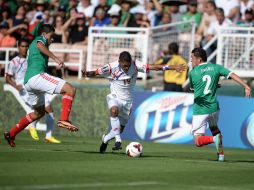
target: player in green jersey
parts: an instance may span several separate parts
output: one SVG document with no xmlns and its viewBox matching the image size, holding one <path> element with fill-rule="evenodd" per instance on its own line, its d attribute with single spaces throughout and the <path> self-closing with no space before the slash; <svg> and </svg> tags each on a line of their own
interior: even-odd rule
<svg viewBox="0 0 254 190">
<path fill-rule="evenodd" d="M 57 122 L 58 127 L 65 128 L 71 131 L 76 131 L 79 129 L 69 121 L 69 116 L 74 98 L 76 90 L 72 85 L 61 79 L 47 74 L 48 64 L 48 59 L 49 57 L 55 61 L 59 66 L 63 67 L 64 63 L 51 52 L 48 48 L 52 42 L 55 29 L 52 25 L 48 24 L 42 24 L 39 28 L 38 32 L 39 36 L 36 37 L 32 42 L 29 47 L 27 58 L 28 62 L 27 70 L 25 75 L 24 84 L 29 96 L 28 97 L 29 104 L 33 107 L 34 111 L 30 113 L 25 116 L 16 124 L 13 127 L 9 132 L 5 132 L 4 136 L 10 146 L 14 147 L 15 145 L 14 140 L 16 135 L 20 132 L 31 123 L 36 120 L 40 119 L 46 113 L 45 106 L 45 93 L 50 94 L 62 94 L 62 106 L 61 119 Z"/>
<path fill-rule="evenodd" d="M 189 73 L 190 86 L 193 91 L 194 89 L 193 121 L 192 119 L 192 133 L 194 137 L 195 146 L 200 147 L 211 143 L 215 143 L 217 151 L 218 161 L 224 161 L 224 154 L 222 144 L 222 136 L 220 131 L 217 125 L 219 113 L 219 104 L 216 97 L 216 93 L 220 76 L 232 79 L 244 87 L 245 91 L 245 96 L 250 98 L 251 94 L 251 89 L 239 76 L 220 65 L 216 64 L 207 63 L 207 55 L 205 50 L 201 48 L 192 49 L 191 58 L 193 69 Z M 205 131 L 208 124 L 213 136 L 205 136 Z"/>
</svg>

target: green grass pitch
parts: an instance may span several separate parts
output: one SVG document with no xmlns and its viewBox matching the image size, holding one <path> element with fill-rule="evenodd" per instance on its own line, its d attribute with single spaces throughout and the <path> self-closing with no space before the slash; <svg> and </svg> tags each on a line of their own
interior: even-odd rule
<svg viewBox="0 0 254 190">
<path fill-rule="evenodd" d="M 140 158 L 130 158 L 125 155 L 125 147 L 128 142 L 124 142 L 122 151 L 115 153 L 111 152 L 112 142 L 108 147 L 107 153 L 102 155 L 98 153 L 100 143 L 100 139 L 69 137 L 58 137 L 64 142 L 61 144 L 49 144 L 42 141 L 35 142 L 24 132 L 16 137 L 16 148 L 9 147 L 2 136 L 0 139 L 0 190 L 81 190 L 85 189 L 122 190 L 128 189 L 143 190 L 158 190 L 162 189 L 183 190 L 254 190 L 254 150 L 226 149 L 225 154 L 226 161 L 222 163 L 215 161 L 215 147 L 209 147 L 197 148 L 192 145 L 183 145 L 161 144 L 146 142 L 142 142 L 144 149 L 144 155 Z"/>
</svg>

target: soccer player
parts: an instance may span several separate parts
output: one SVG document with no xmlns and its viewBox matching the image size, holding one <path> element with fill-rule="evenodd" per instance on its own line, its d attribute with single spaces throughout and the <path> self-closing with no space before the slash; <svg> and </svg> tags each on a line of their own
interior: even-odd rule
<svg viewBox="0 0 254 190">
<path fill-rule="evenodd" d="M 42 24 L 39 28 L 38 32 L 39 36 L 36 37 L 32 42 L 29 47 L 28 53 L 27 57 L 28 65 L 24 80 L 25 87 L 29 95 L 28 98 L 29 104 L 33 107 L 34 111 L 30 113 L 25 116 L 16 124 L 13 127 L 9 132 L 5 132 L 4 136 L 8 143 L 11 147 L 15 147 L 15 142 L 14 142 L 16 135 L 20 132 L 31 123 L 39 119 L 44 115 L 47 110 L 45 110 L 45 94 L 63 94 L 62 103 L 62 108 L 61 117 L 57 124 L 58 127 L 65 128 L 71 131 L 76 131 L 79 129 L 69 121 L 69 116 L 74 98 L 76 90 L 72 85 L 61 79 L 47 74 L 48 62 L 49 57 L 59 64 L 62 68 L 64 65 L 63 61 L 58 58 L 50 51 L 49 51 L 48 47 L 52 42 L 55 29 L 52 25 L 48 24 Z"/>
<path fill-rule="evenodd" d="M 29 42 L 27 39 L 23 38 L 18 41 L 18 55 L 12 59 L 8 65 L 8 68 L 6 74 L 6 82 L 12 86 L 18 91 L 20 96 L 24 101 L 26 104 L 30 106 L 28 100 L 27 102 L 28 97 L 28 93 L 25 88 L 23 84 L 26 70 L 27 68 L 27 62 L 26 58 L 27 52 L 29 46 Z M 50 102 L 53 96 L 49 94 L 45 94 L 45 107 L 47 114 L 45 115 L 46 119 L 46 125 L 47 125 L 45 141 L 47 142 L 56 143 L 60 143 L 62 142 L 56 139 L 56 138 L 52 136 L 52 132 L 54 127 L 54 115 L 53 110 L 50 105 Z M 32 122 L 29 127 L 29 131 L 31 136 L 34 140 L 39 140 L 39 138 L 36 129 L 36 122 Z"/>
<path fill-rule="evenodd" d="M 181 65 L 174 65 L 170 66 L 166 65 L 144 64 L 137 60 L 133 60 L 129 52 L 125 51 L 120 53 L 118 60 L 108 64 L 93 71 L 83 71 L 83 75 L 88 77 L 101 76 L 108 77 L 110 81 L 110 87 L 111 93 L 106 96 L 109 111 L 110 109 L 110 120 L 111 130 L 108 134 L 104 134 L 102 138 L 102 143 L 100 147 L 100 153 L 105 153 L 108 143 L 111 139 L 115 138 L 115 144 L 112 150 L 118 150 L 122 149 L 121 144 L 121 138 L 120 134 L 122 133 L 124 128 L 128 121 L 131 111 L 134 87 L 136 83 L 138 72 L 142 72 L 146 73 L 150 70 L 175 70 L 181 73 L 185 68 Z"/>
<path fill-rule="evenodd" d="M 220 65 L 216 64 L 207 63 L 207 55 L 205 50 L 201 48 L 192 49 L 191 58 L 193 69 L 189 73 L 190 86 L 193 91 L 194 89 L 193 121 L 192 119 L 192 133 L 194 137 L 195 146 L 200 147 L 214 142 L 217 150 L 217 157 L 218 161 L 224 161 L 224 155 L 222 143 L 222 136 L 220 131 L 217 125 L 219 113 L 219 104 L 216 97 L 216 93 L 219 80 L 220 76 L 232 79 L 244 87 L 245 91 L 245 96 L 250 98 L 251 94 L 251 89 L 239 76 Z M 210 129 L 213 136 L 206 136 L 205 131 L 208 123 Z"/>
</svg>

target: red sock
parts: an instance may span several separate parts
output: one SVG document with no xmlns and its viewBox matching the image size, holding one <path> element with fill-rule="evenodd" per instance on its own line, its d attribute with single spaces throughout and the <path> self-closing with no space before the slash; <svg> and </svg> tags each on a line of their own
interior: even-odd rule
<svg viewBox="0 0 254 190">
<path fill-rule="evenodd" d="M 69 95 L 67 95 L 67 94 L 63 96 L 62 99 L 62 109 L 61 116 L 61 120 L 65 120 L 63 121 L 69 120 L 69 115 L 71 110 L 73 99 L 73 97 Z"/>
<path fill-rule="evenodd" d="M 30 115 L 31 114 L 28 114 L 20 120 L 10 131 L 10 136 L 13 137 L 14 137 L 21 131 L 31 123 L 34 121 Z"/>
<path fill-rule="evenodd" d="M 199 136 L 196 142 L 197 147 L 198 146 L 201 146 L 213 143 L 213 136 Z"/>
</svg>

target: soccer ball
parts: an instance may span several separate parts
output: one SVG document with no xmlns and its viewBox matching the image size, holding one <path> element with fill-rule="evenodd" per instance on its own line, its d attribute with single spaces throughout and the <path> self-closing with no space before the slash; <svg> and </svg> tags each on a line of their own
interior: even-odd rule
<svg viewBox="0 0 254 190">
<path fill-rule="evenodd" d="M 143 150 L 143 149 L 142 145 L 138 142 L 131 142 L 128 146 L 127 144 L 126 150 L 126 154 L 130 157 L 138 157 L 142 156 Z"/>
</svg>

